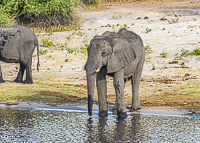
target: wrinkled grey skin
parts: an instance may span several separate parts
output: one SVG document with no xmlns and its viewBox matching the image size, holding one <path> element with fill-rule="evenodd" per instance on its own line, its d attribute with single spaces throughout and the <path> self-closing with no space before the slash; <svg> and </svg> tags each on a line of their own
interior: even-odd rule
<svg viewBox="0 0 200 143">
<path fill-rule="evenodd" d="M 145 55 L 145 51 L 142 40 L 139 36 L 131 31 L 126 31 L 128 30 L 124 29 L 120 29 L 118 33 L 112 32 L 106 32 L 100 36 L 95 36 L 90 42 L 90 44 L 87 50 L 88 52 L 88 58 L 85 66 L 87 78 L 88 100 L 88 112 L 91 117 L 92 111 L 94 91 L 95 81 L 96 79 L 97 90 L 98 94 L 99 108 L 99 116 L 107 116 L 107 88 L 106 75 L 113 76 L 113 84 L 115 89 L 116 95 L 116 103 L 114 109 L 118 110 L 117 111 L 118 117 L 126 117 L 126 111 L 124 97 L 124 90 L 126 81 L 131 80 L 132 86 L 132 102 L 131 109 L 136 110 L 141 109 L 140 102 L 138 96 L 139 88 L 141 77 L 144 61 Z M 100 68 L 99 73 L 96 69 Z"/>
<path fill-rule="evenodd" d="M 38 41 L 37 37 L 33 31 L 28 28 L 23 26 L 22 26 L 17 25 L 6 28 L 0 28 L 0 61 L 2 61 L 8 63 L 20 63 L 20 66 L 17 78 L 13 81 L 19 83 L 31 84 L 33 83 L 32 76 L 32 71 L 31 67 L 32 63 L 32 57 L 35 47 L 36 46 L 37 46 L 37 50 L 38 60 L 37 68 L 38 70 L 39 62 L 39 48 Z M 1 66 L 0 67 L 0 83 L 6 82 L 3 79 L 2 75 Z M 23 82 L 23 78 L 24 72 L 26 69 L 26 78 Z"/>
</svg>

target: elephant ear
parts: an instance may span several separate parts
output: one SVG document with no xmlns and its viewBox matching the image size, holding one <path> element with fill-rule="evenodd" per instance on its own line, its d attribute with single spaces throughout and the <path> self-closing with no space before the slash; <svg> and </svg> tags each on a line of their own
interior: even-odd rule
<svg viewBox="0 0 200 143">
<path fill-rule="evenodd" d="M 113 47 L 113 51 L 109 60 L 108 59 L 107 69 L 107 73 L 111 73 L 115 72 L 128 65 L 135 60 L 136 56 L 135 52 L 133 48 L 132 46 L 131 48 L 131 44 L 125 39 L 121 39 L 117 38 L 112 41 Z"/>
</svg>

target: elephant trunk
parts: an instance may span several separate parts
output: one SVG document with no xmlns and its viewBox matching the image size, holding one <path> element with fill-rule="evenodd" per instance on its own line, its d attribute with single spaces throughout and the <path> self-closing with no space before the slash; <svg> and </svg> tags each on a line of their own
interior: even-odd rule
<svg viewBox="0 0 200 143">
<path fill-rule="evenodd" d="M 94 94 L 94 90 L 95 84 L 96 74 L 92 75 L 88 75 L 87 78 L 87 82 L 88 96 L 88 113 L 90 117 L 92 114 L 93 100 Z"/>
<path fill-rule="evenodd" d="M 88 53 L 88 58 L 87 62 L 85 66 L 87 78 L 87 82 L 88 98 L 88 113 L 90 117 L 92 114 L 92 108 L 93 104 L 94 92 L 95 82 L 97 73 L 99 72 L 102 65 L 102 61 L 100 55 L 95 54 L 89 55 Z M 100 60 L 97 60 L 98 59 Z"/>
</svg>

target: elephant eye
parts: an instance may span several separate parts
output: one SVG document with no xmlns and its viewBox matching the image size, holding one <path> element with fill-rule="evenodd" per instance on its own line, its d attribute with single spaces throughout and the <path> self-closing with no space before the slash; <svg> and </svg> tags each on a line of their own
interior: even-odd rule
<svg viewBox="0 0 200 143">
<path fill-rule="evenodd" d="M 106 56 L 106 52 L 102 52 L 102 56 Z"/>
</svg>

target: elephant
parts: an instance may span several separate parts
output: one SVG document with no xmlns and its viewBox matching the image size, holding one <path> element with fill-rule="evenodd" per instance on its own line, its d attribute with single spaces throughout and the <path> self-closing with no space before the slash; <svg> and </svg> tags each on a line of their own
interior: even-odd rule
<svg viewBox="0 0 200 143">
<path fill-rule="evenodd" d="M 0 28 L 0 61 L 2 61 L 8 63 L 20 63 L 20 66 L 18 74 L 14 82 L 27 84 L 31 84 L 33 83 L 32 76 L 32 71 L 31 67 L 32 63 L 32 56 L 35 49 L 35 46 L 37 46 L 37 55 L 38 57 L 37 70 L 39 70 L 39 46 L 37 37 L 34 32 L 30 29 L 24 26 L 16 25 L 5 28 Z M 3 79 L 2 75 L 1 66 L 0 67 L 0 83 L 4 83 L 5 82 Z M 24 72 L 26 69 L 26 78 L 23 82 L 23 78 Z"/>
<path fill-rule="evenodd" d="M 132 100 L 131 111 L 141 109 L 141 107 L 138 95 L 140 82 L 144 63 L 145 55 L 145 49 L 141 37 L 133 32 L 129 31 L 123 28 L 116 32 L 111 32 L 107 31 L 100 36 L 96 36 L 91 40 L 87 50 L 88 55 L 85 67 L 87 79 L 88 109 L 88 113 L 90 117 L 92 114 L 92 110 L 94 93 L 95 79 L 96 81 L 98 98 L 99 108 L 99 116 L 104 117 L 108 115 L 107 110 L 108 110 L 107 103 L 107 88 L 106 75 L 113 77 L 113 84 L 115 89 L 116 97 L 116 101 L 114 109 L 116 109 L 118 117 L 127 117 L 124 98 L 124 90 L 126 81 L 131 80 L 132 86 Z"/>
</svg>

